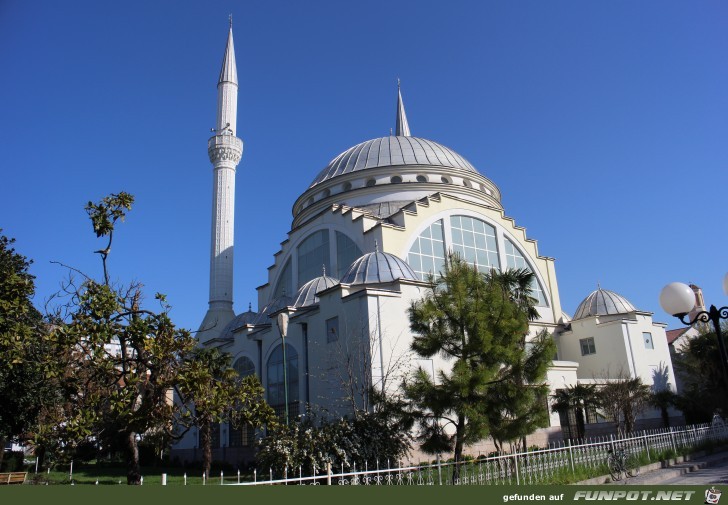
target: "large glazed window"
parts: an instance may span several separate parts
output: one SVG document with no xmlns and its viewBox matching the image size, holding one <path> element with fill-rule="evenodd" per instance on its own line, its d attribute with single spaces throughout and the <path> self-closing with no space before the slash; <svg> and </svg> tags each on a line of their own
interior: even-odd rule
<svg viewBox="0 0 728 505">
<path fill-rule="evenodd" d="M 330 272 L 329 234 L 327 230 L 322 230 L 309 235 L 298 247 L 298 288 L 306 282 L 314 278 L 322 275 L 322 267 L 325 267 Z"/>
<path fill-rule="evenodd" d="M 269 357 L 267 365 L 267 392 L 268 402 L 280 417 L 285 416 L 285 391 L 284 374 L 283 347 L 279 344 Z M 298 356 L 296 350 L 290 345 L 286 343 L 286 357 L 287 367 L 286 371 L 288 388 L 289 417 L 298 416 Z"/>
<path fill-rule="evenodd" d="M 510 269 L 526 269 L 532 272 L 533 270 L 520 252 L 509 239 L 505 238 L 506 267 Z M 538 280 L 535 277 L 531 285 L 532 296 L 538 300 L 537 306 L 548 306 L 546 298 Z"/>
<path fill-rule="evenodd" d="M 277 298 L 283 295 L 292 296 L 295 292 L 293 286 L 291 262 L 290 257 L 283 268 L 275 289 L 273 298 Z"/>
<path fill-rule="evenodd" d="M 352 263 L 357 259 L 362 256 L 362 252 L 353 240 L 343 233 L 336 231 L 336 238 L 337 262 L 337 278 L 340 279 Z"/>
<path fill-rule="evenodd" d="M 229 443 L 230 447 L 251 447 L 254 441 L 255 430 L 253 426 L 247 423 L 236 427 L 233 423 L 228 423 L 229 433 Z M 242 356 L 234 362 L 233 367 L 241 378 L 248 376 L 255 375 L 255 366 L 252 360 L 246 356 Z"/>
<path fill-rule="evenodd" d="M 408 263 L 418 276 L 420 280 L 426 280 L 427 276 L 432 273 L 437 273 L 444 270 L 445 256 L 445 252 L 443 226 L 443 222 L 440 220 L 433 223 L 420 234 L 413 244 L 408 254 Z"/>
<path fill-rule="evenodd" d="M 467 216 L 452 216 L 450 220 L 452 239 L 452 251 L 458 254 L 466 261 L 472 265 L 477 266 L 482 272 L 492 268 L 499 270 L 500 266 L 495 231 L 494 227 L 480 220 Z"/>
</svg>

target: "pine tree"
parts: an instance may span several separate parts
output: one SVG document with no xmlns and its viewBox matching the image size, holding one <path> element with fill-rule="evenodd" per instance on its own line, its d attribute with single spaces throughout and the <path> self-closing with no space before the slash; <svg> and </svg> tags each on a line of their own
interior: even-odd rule
<svg viewBox="0 0 728 505">
<path fill-rule="evenodd" d="M 450 372 L 440 371 L 436 383 L 421 367 L 403 386 L 417 413 L 423 450 L 432 453 L 452 451 L 456 461 L 461 461 L 464 446 L 480 441 L 493 432 L 504 439 L 521 438 L 544 420 L 543 414 L 536 415 L 535 424 L 523 418 L 545 408 L 543 381 L 546 369 L 554 353 L 553 343 L 548 335 L 539 336 L 530 350 L 526 350 L 526 337 L 529 331 L 529 320 L 535 317 L 534 301 L 530 296 L 530 286 L 534 275 L 528 270 L 515 270 L 503 273 L 492 270 L 484 274 L 456 256 L 450 256 L 445 270 L 438 278 L 432 278 L 433 287 L 423 299 L 413 302 L 409 310 L 410 327 L 415 335 L 411 347 L 417 355 L 427 359 L 437 355 L 453 363 Z"/>
</svg>

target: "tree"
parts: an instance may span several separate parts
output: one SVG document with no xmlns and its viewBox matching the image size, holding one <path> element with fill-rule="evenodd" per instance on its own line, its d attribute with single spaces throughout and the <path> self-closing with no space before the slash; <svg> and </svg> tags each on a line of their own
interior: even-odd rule
<svg viewBox="0 0 728 505">
<path fill-rule="evenodd" d="M 677 395 L 669 389 L 664 389 L 664 390 L 653 392 L 650 401 L 651 405 L 660 410 L 663 422 L 663 426 L 666 428 L 670 427 L 669 413 L 668 409 L 671 407 L 676 405 L 677 399 Z"/>
<path fill-rule="evenodd" d="M 596 386 L 592 384 L 578 384 L 562 389 L 557 390 L 553 396 L 552 410 L 555 412 L 567 412 L 568 419 L 568 412 L 573 411 L 575 417 L 577 432 L 577 439 L 582 440 L 585 435 L 585 426 L 586 422 L 585 413 L 586 409 L 598 405 L 598 400 L 597 395 Z"/>
<path fill-rule="evenodd" d="M 676 405 L 684 412 L 687 421 L 693 423 L 710 422 L 714 413 L 718 410 L 728 413 L 728 394 L 722 374 L 721 356 L 715 332 L 704 332 L 698 336 L 687 341 L 673 358 L 675 369 L 681 380 L 682 386 Z M 728 331 L 723 331 L 724 338 Z"/>
<path fill-rule="evenodd" d="M 614 419 L 616 429 L 618 433 L 630 433 L 634 431 L 637 415 L 649 405 L 652 395 L 650 387 L 642 383 L 641 377 L 631 378 L 620 373 L 620 377 L 605 384 L 598 391 L 599 406 Z"/>
<path fill-rule="evenodd" d="M 46 380 L 46 369 L 44 362 L 48 352 L 46 337 L 46 327 L 39 312 L 33 305 L 31 300 L 34 294 L 34 277 L 29 273 L 30 261 L 13 249 L 14 240 L 0 234 L 0 455 L 0 465 L 4 455 L 2 449 L 8 439 L 23 440 L 27 438 L 35 423 L 41 404 L 52 402 L 52 391 Z"/>
<path fill-rule="evenodd" d="M 532 411 L 544 387 L 545 363 L 553 357 L 553 346 L 545 335 L 533 345 L 539 355 L 527 352 L 525 342 L 529 329 L 529 321 L 534 315 L 533 301 L 529 297 L 532 273 L 524 269 L 503 273 L 493 270 L 484 274 L 456 256 L 449 256 L 444 273 L 431 280 L 433 287 L 423 299 L 413 302 L 409 310 L 410 325 L 414 335 L 411 347 L 417 355 L 428 358 L 438 355 L 452 362 L 450 373 L 439 371 L 436 384 L 421 367 L 402 387 L 417 411 L 423 451 L 434 453 L 452 450 L 456 461 L 461 461 L 464 446 L 481 440 L 494 430 L 502 437 L 520 437 L 528 426 L 515 421 L 521 412 Z M 499 432 L 495 422 L 509 422 L 509 431 Z M 517 404 L 517 409 L 510 409 L 509 402 Z"/>
<path fill-rule="evenodd" d="M 169 396 L 178 380 L 181 358 L 194 347 L 195 341 L 188 331 L 176 328 L 169 317 L 169 308 L 163 295 L 155 295 L 161 309 L 155 311 L 144 308 L 141 285 L 135 283 L 126 288 L 110 286 L 107 262 L 116 223 L 124 218 L 133 203 L 133 196 L 123 192 L 106 197 L 96 204 L 89 202 L 86 207 L 97 237 L 109 237 L 105 248 L 96 252 L 101 255 L 104 268 L 104 283 L 98 283 L 86 275 L 81 286 L 69 285 L 68 315 L 55 323 L 51 336 L 56 355 L 62 357 L 66 364 L 65 372 L 58 379 L 63 395 L 63 403 L 44 412 L 44 422 L 38 431 L 39 443 L 72 451 L 83 440 L 110 447 L 123 447 L 127 462 L 127 484 L 140 484 L 138 441 L 145 433 L 172 437 L 172 426 L 176 407 Z"/>
<path fill-rule="evenodd" d="M 235 425 L 242 423 L 257 426 L 268 424 L 272 427 L 275 421 L 275 412 L 264 400 L 264 391 L 256 376 L 239 377 L 237 373 L 231 366 L 231 356 L 216 349 L 197 348 L 186 357 L 177 391 L 183 405 L 182 422 L 193 424 L 199 427 L 201 446 L 203 454 L 203 470 L 208 478 L 212 459 L 211 446 L 211 424 L 231 421 Z"/>
</svg>

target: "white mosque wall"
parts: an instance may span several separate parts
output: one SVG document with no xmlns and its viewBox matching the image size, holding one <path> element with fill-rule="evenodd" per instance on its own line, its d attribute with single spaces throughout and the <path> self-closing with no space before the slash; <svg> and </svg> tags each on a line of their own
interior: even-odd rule
<svg viewBox="0 0 728 505">
<path fill-rule="evenodd" d="M 675 379 L 663 324 L 653 323 L 651 314 L 637 312 L 615 316 L 594 316 L 571 322 L 571 331 L 563 333 L 559 338 L 560 358 L 579 362 L 578 379 L 591 379 L 618 378 L 624 376 L 641 378 L 644 383 L 660 389 L 668 386 L 675 391 Z M 595 353 L 582 356 L 581 340 L 593 338 Z M 652 348 L 644 343 L 648 333 Z"/>
</svg>

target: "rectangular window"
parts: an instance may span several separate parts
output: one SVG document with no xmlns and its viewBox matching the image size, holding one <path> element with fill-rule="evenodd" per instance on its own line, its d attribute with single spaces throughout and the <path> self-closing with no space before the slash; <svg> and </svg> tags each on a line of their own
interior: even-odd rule
<svg viewBox="0 0 728 505">
<path fill-rule="evenodd" d="M 643 332 L 643 336 L 644 344 L 646 349 L 654 349 L 654 346 L 652 337 L 651 333 L 647 332 Z"/>
<path fill-rule="evenodd" d="M 338 340 L 339 336 L 338 317 L 336 317 L 326 320 L 326 336 L 327 344 Z"/>
<path fill-rule="evenodd" d="M 585 339 L 580 339 L 581 352 L 582 356 L 590 355 L 596 353 L 594 338 L 590 337 Z"/>
</svg>

